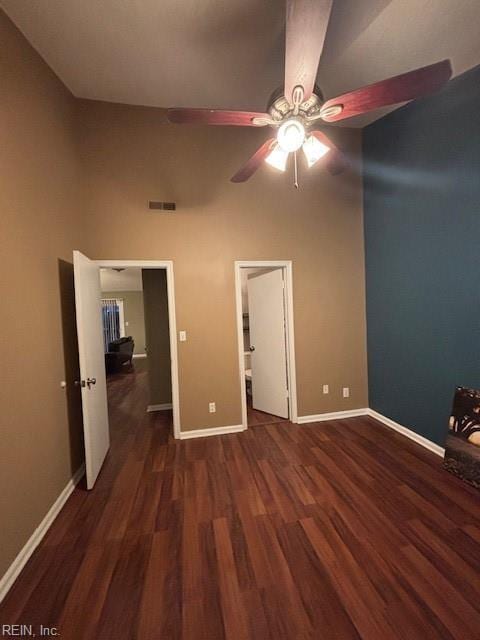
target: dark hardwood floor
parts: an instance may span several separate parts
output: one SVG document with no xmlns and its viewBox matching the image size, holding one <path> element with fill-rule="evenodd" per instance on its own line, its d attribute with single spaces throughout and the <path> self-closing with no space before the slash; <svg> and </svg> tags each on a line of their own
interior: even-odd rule
<svg viewBox="0 0 480 640">
<path fill-rule="evenodd" d="M 239 434 L 177 442 L 172 439 L 169 413 L 146 414 L 145 371 L 113 378 L 109 384 L 113 445 L 95 489 L 88 494 L 81 486 L 75 491 L 0 608 L 0 624 L 13 623 L 56 626 L 65 640 L 271 639 L 472 640 L 480 638 L 480 494 L 443 470 L 439 458 L 370 419 L 357 418 L 302 426 L 285 423 L 261 426 Z"/>
</svg>

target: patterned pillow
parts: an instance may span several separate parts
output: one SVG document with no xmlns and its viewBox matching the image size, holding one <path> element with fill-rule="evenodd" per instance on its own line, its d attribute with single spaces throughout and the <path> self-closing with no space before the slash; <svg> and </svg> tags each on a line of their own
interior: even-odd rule
<svg viewBox="0 0 480 640">
<path fill-rule="evenodd" d="M 444 467 L 449 471 L 480 490 L 480 391 L 462 387 L 456 387 L 451 417 L 449 423 L 449 430 L 446 440 L 444 463 Z"/>
<path fill-rule="evenodd" d="M 463 387 L 457 387 L 454 399 L 451 418 L 449 423 L 450 433 L 480 446 L 480 391 L 475 390 Z"/>
</svg>

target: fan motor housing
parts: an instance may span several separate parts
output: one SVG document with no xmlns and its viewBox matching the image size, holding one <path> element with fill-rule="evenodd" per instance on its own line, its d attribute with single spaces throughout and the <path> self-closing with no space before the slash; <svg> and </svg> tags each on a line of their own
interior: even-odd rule
<svg viewBox="0 0 480 640">
<path fill-rule="evenodd" d="M 271 95 L 268 101 L 267 110 L 270 114 L 272 119 L 280 123 L 286 118 L 291 115 L 293 111 L 293 107 L 285 96 L 283 87 L 278 87 Z M 322 92 L 319 86 L 315 84 L 313 92 L 309 99 L 301 103 L 299 107 L 299 115 L 307 116 L 311 116 L 319 112 L 324 100 Z"/>
</svg>

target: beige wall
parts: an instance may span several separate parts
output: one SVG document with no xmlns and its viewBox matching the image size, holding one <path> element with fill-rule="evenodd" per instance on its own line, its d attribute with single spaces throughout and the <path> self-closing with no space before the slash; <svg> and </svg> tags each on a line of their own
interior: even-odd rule
<svg viewBox="0 0 480 640">
<path fill-rule="evenodd" d="M 74 313 L 72 250 L 84 244 L 82 224 L 73 98 L 0 10 L 0 76 L 1 80 L 0 119 L 0 191 L 1 259 L 0 350 L 2 363 L 0 444 L 2 453 L 0 467 L 0 577 L 43 518 L 82 461 L 81 416 L 79 391 L 72 384 L 78 370 Z M 69 381 L 67 390 L 60 389 L 60 380 Z"/>
<path fill-rule="evenodd" d="M 187 330 L 188 341 L 178 344 L 182 430 L 240 424 L 241 418 L 234 289 L 234 260 L 288 259 L 293 261 L 295 334 L 299 416 L 367 406 L 367 385 L 365 340 L 364 269 L 361 178 L 351 171 L 334 178 L 320 168 L 308 172 L 301 167 L 299 192 L 292 187 L 292 176 L 279 174 L 265 165 L 247 184 L 234 185 L 228 179 L 269 133 L 261 129 L 178 126 L 165 124 L 164 113 L 158 109 L 82 101 L 80 107 L 82 151 L 85 172 L 88 254 L 93 258 L 118 259 L 170 259 L 174 261 L 177 330 Z M 335 128 L 337 141 L 358 159 L 360 152 L 360 132 Z M 171 215 L 148 210 L 149 199 L 177 201 L 177 211 Z M 352 397 L 344 400 L 341 396 L 341 388 L 349 385 Z M 208 414 L 208 402 L 216 401 L 217 413 Z M 321 395 L 322 383 L 330 384 L 330 395 Z"/>
<path fill-rule="evenodd" d="M 149 404 L 154 405 L 171 403 L 172 398 L 169 321 L 166 269 L 143 269 L 142 274 L 144 301 L 144 307 L 145 327 L 148 361 Z"/>
<path fill-rule="evenodd" d="M 129 324 L 125 328 L 125 335 L 133 337 L 135 345 L 134 350 L 134 354 L 145 354 L 145 325 L 144 312 L 143 295 L 142 291 L 102 291 L 102 297 L 107 298 L 123 299 L 124 305 L 124 321 Z"/>
</svg>

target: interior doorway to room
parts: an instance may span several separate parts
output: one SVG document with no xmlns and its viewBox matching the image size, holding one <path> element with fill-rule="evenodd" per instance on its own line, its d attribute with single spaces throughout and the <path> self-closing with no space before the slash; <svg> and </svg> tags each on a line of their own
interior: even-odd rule
<svg viewBox="0 0 480 640">
<path fill-rule="evenodd" d="M 165 269 L 143 269 L 139 267 L 102 267 L 100 271 L 102 314 L 106 374 L 112 388 L 118 378 L 123 377 L 122 386 L 123 393 L 133 391 L 133 386 L 148 389 L 147 412 L 172 410 L 172 399 L 167 282 Z M 127 385 L 130 380 L 132 389 Z"/>
<path fill-rule="evenodd" d="M 178 391 L 178 376 L 173 279 L 173 266 L 171 262 L 145 261 L 93 261 L 75 250 L 74 258 L 75 292 L 80 368 L 80 384 L 82 396 L 87 487 L 92 488 L 99 473 L 110 445 L 109 422 L 107 400 L 122 404 L 122 396 L 131 392 L 144 404 L 144 412 L 172 411 L 173 431 L 175 438 L 180 434 Z M 121 381 L 121 393 L 108 394 L 107 377 L 113 385 Z M 129 375 L 132 381 L 131 390 L 128 383 Z"/>
<path fill-rule="evenodd" d="M 239 363 L 242 398 L 242 418 L 244 426 L 249 427 L 288 420 L 296 421 L 296 391 L 295 382 L 291 262 L 237 262 L 235 266 L 236 272 L 237 314 L 239 349 Z"/>
</svg>

